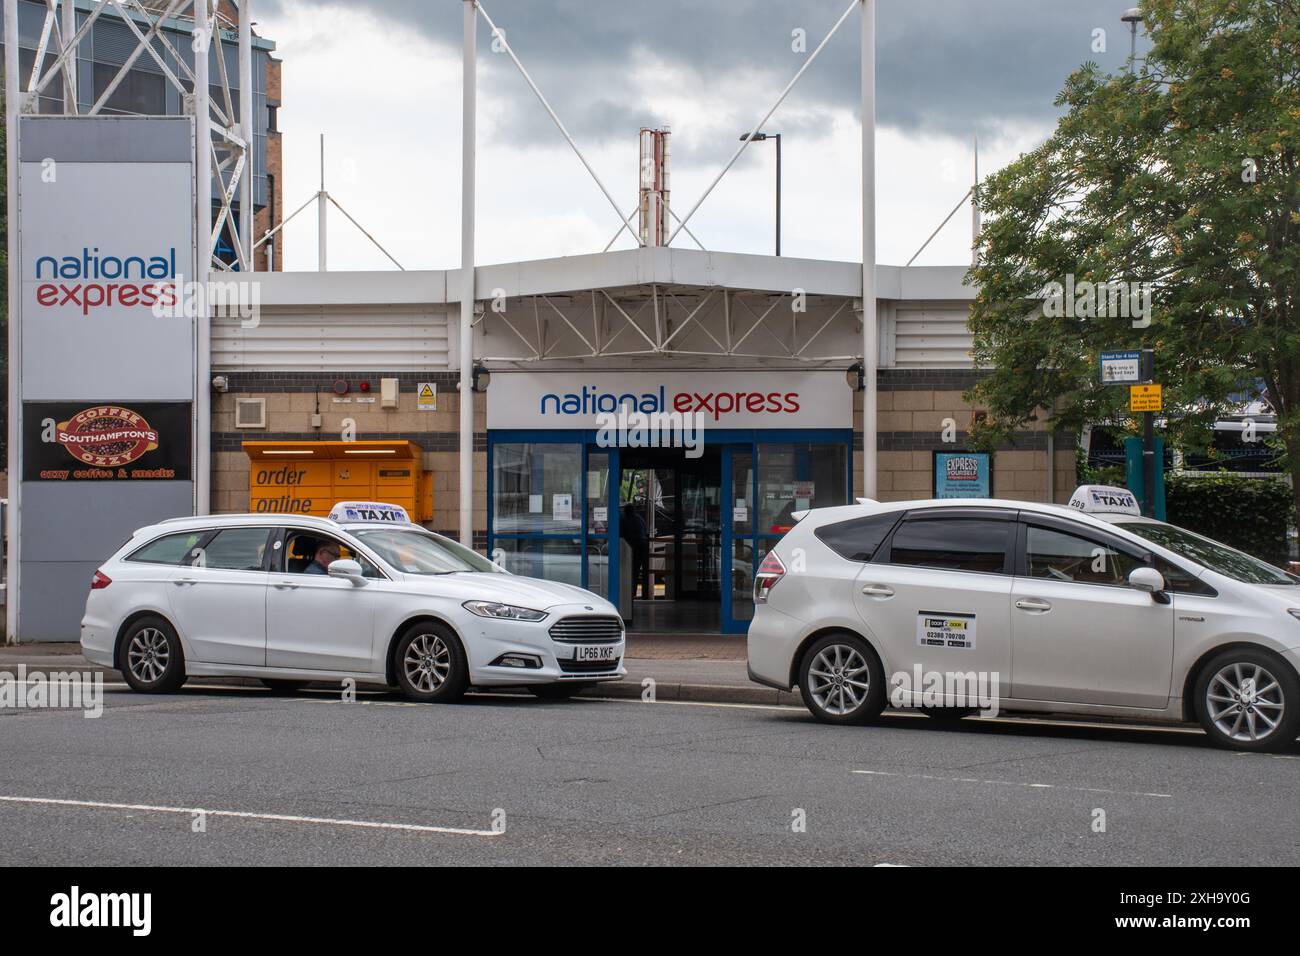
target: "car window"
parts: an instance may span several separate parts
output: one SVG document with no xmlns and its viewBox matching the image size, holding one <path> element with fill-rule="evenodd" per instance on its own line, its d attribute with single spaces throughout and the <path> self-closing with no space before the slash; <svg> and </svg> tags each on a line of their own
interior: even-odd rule
<svg viewBox="0 0 1300 956">
<path fill-rule="evenodd" d="M 353 560 L 361 564 L 364 578 L 380 578 L 384 576 L 373 562 L 357 551 L 332 536 L 324 535 L 313 532 L 297 532 L 291 530 L 288 535 L 286 546 L 283 550 L 286 570 L 289 573 L 310 573 L 309 569 L 314 562 L 316 553 L 322 543 L 331 547 L 337 554 L 339 559 Z"/>
<path fill-rule="evenodd" d="M 419 574 L 440 574 L 460 572 L 500 572 L 500 568 L 482 556 L 452 540 L 425 530 L 413 528 L 370 528 L 357 530 L 353 533 L 386 562 L 404 573 Z"/>
<path fill-rule="evenodd" d="M 870 561 L 899 518 L 899 511 L 838 522 L 817 528 L 814 532 L 817 538 L 842 557 L 853 561 Z"/>
<path fill-rule="evenodd" d="M 1004 573 L 1008 537 L 1014 528 L 1014 522 L 976 518 L 928 518 L 924 520 L 907 520 L 899 527 L 892 540 L 888 559 L 891 564 L 985 573 Z"/>
<path fill-rule="evenodd" d="M 257 571 L 261 570 L 268 539 L 268 528 L 228 528 L 220 531 L 201 550 L 193 562 L 195 566 L 211 569 Z"/>
<path fill-rule="evenodd" d="M 1124 529 L 1172 551 L 1178 555 L 1225 576 L 1241 582 L 1270 585 L 1300 585 L 1300 578 L 1219 542 L 1166 523 L 1150 521 L 1131 521 L 1120 523 Z"/>
<path fill-rule="evenodd" d="M 165 535 L 150 542 L 129 555 L 125 560 L 135 562 L 176 565 L 193 556 L 192 552 L 199 544 L 208 532 L 204 530 L 183 532 Z"/>
<path fill-rule="evenodd" d="M 1070 582 L 1119 586 L 1127 586 L 1128 573 L 1145 563 L 1135 557 L 1096 540 L 1053 529 L 1030 525 L 1026 528 L 1026 574 L 1030 577 Z"/>
<path fill-rule="evenodd" d="M 1218 593 L 1215 589 L 1199 579 L 1188 571 L 1156 555 L 1154 566 L 1162 575 L 1166 584 L 1166 590 L 1176 593 L 1190 594 L 1213 597 L 1217 597 Z"/>
</svg>

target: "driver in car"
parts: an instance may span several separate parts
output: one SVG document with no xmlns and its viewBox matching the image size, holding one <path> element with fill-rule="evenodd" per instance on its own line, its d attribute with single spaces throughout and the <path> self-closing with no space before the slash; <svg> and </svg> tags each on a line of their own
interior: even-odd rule
<svg viewBox="0 0 1300 956">
<path fill-rule="evenodd" d="M 317 548 L 312 562 L 305 568 L 303 573 L 323 575 L 328 574 L 329 565 L 340 558 L 339 546 L 327 541 L 322 541 Z"/>
</svg>

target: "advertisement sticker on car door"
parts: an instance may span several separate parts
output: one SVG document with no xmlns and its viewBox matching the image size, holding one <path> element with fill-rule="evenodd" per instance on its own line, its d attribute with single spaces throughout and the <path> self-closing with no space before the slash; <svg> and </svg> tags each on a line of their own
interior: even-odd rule
<svg viewBox="0 0 1300 956">
<path fill-rule="evenodd" d="M 976 615 L 947 612 L 923 611 L 918 613 L 917 629 L 919 646 L 928 647 L 945 647 L 959 649 L 974 649 L 976 639 Z"/>
</svg>

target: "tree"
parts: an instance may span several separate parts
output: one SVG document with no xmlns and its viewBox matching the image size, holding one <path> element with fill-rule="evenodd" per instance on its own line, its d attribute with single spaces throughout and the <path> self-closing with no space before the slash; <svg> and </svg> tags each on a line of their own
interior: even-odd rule
<svg viewBox="0 0 1300 956">
<path fill-rule="evenodd" d="M 1214 418 L 1243 397 L 1265 396 L 1275 409 L 1300 514 L 1300 163 L 1300 0 L 1142 0 L 1140 7 L 1153 48 L 1136 69 L 1112 76 L 1088 62 L 1071 75 L 1056 102 L 1066 110 L 1049 140 L 981 183 L 977 194 L 986 218 L 977 264 L 967 277 L 979 290 L 971 315 L 977 365 L 993 369 L 968 396 L 990 410 L 978 442 L 995 442 L 1054 407 L 1051 428 L 1077 430 L 1086 424 L 1127 418 L 1127 389 L 1099 384 L 1099 350 L 1154 348 L 1157 381 L 1164 385 L 1169 440 L 1203 446 Z M 1147 300 L 1150 324 L 1133 318 Z M 1076 291 L 1070 299 L 1053 282 Z M 1128 302 L 1128 315 L 1114 312 Z"/>
</svg>

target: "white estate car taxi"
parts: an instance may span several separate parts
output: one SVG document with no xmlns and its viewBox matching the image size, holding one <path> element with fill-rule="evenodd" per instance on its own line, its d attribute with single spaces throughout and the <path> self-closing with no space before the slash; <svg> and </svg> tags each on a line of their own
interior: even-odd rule
<svg viewBox="0 0 1300 956">
<path fill-rule="evenodd" d="M 808 511 L 766 557 L 755 576 L 755 614 L 747 636 L 750 678 L 785 690 L 797 685 L 813 716 L 831 723 L 862 723 L 878 715 L 887 703 L 927 707 L 937 716 L 954 716 L 953 708 L 971 701 L 946 692 L 925 698 L 915 685 L 895 694 L 912 674 L 997 675 L 998 710 L 1103 715 L 1167 721 L 1199 721 L 1214 742 L 1234 749 L 1261 750 L 1293 745 L 1300 727 L 1300 579 L 1232 548 L 1176 526 L 1141 517 L 1134 497 L 1125 489 L 1085 485 L 1064 507 L 1003 500 L 954 499 L 854 505 Z"/>
<path fill-rule="evenodd" d="M 256 677 L 275 690 L 292 690 L 310 681 L 338 681 L 347 678 L 399 687 L 408 697 L 423 701 L 456 701 L 468 687 L 525 686 L 540 697 L 565 697 L 596 682 L 621 679 L 625 637 L 621 618 L 612 604 L 579 587 L 510 574 L 470 549 L 409 522 L 404 509 L 379 503 L 350 502 L 337 505 L 329 518 L 258 514 L 179 518 L 141 529 L 94 573 L 81 630 L 81 646 L 87 660 L 120 669 L 129 686 L 144 692 L 173 692 L 191 675 Z"/>
</svg>

